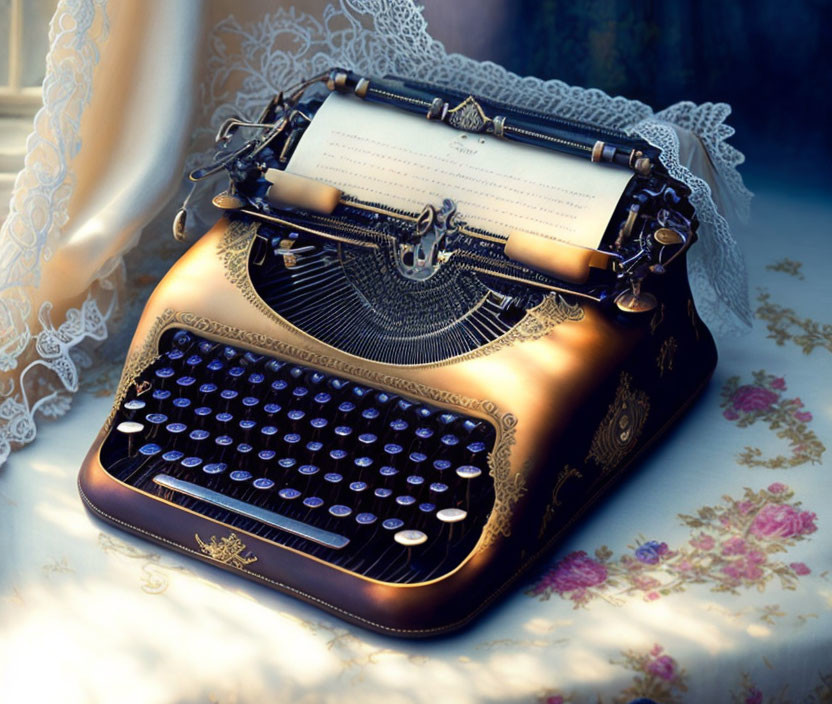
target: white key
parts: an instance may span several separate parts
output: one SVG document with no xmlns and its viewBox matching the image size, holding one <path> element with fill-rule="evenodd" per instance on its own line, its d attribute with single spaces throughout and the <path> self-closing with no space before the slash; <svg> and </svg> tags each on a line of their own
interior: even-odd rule
<svg viewBox="0 0 832 704">
<path fill-rule="evenodd" d="M 462 521 L 467 517 L 467 511 L 457 508 L 446 508 L 438 511 L 436 515 L 439 520 L 446 523 L 454 523 Z"/>
<path fill-rule="evenodd" d="M 395 541 L 404 546 L 410 547 L 422 544 L 427 541 L 427 535 L 421 531 L 417 530 L 407 529 L 396 532 L 394 536 Z"/>
<path fill-rule="evenodd" d="M 478 467 L 471 465 L 464 465 L 460 466 L 456 469 L 456 473 L 460 478 L 467 479 L 472 479 L 480 476 L 482 472 Z"/>
<path fill-rule="evenodd" d="M 133 421 L 126 421 L 119 423 L 116 429 L 121 433 L 129 435 L 141 432 L 144 428 L 143 424 Z"/>
</svg>

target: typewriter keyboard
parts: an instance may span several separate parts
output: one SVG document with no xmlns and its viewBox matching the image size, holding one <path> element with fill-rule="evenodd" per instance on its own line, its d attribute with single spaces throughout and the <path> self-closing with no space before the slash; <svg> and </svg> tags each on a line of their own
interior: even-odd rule
<svg viewBox="0 0 832 704">
<path fill-rule="evenodd" d="M 117 479 L 201 514 L 383 582 L 418 582 L 438 577 L 456 567 L 475 545 L 494 503 L 494 491 L 486 460 L 495 443 L 495 428 L 486 421 L 453 413 L 312 369 L 207 340 L 183 330 L 170 330 L 162 336 L 159 358 L 140 375 L 122 402 L 101 452 L 102 465 Z"/>
</svg>

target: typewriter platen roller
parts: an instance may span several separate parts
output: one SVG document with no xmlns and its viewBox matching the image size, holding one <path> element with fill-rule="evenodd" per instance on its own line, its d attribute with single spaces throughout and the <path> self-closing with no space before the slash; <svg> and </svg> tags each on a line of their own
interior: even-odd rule
<svg viewBox="0 0 832 704">
<path fill-rule="evenodd" d="M 81 468 L 81 497 L 96 515 L 128 530 L 294 595 L 365 627 L 396 635 L 427 636 L 462 627 L 502 595 L 683 411 L 707 382 L 717 360 L 712 338 L 696 312 L 687 283 L 684 254 L 695 241 L 696 219 L 684 186 L 666 175 L 655 148 L 618 133 L 399 79 L 374 80 L 336 69 L 276 96 L 255 122 L 229 119 L 217 134 L 218 159 L 191 174 L 196 181 L 226 169 L 230 184 L 213 202 L 226 212 L 174 266 L 151 296 L 136 330 L 112 412 Z M 365 128 L 336 120 L 361 113 Z"/>
</svg>

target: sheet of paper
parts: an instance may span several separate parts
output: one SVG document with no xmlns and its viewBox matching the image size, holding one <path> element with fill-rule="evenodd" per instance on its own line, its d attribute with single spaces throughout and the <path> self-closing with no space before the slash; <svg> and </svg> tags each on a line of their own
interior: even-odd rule
<svg viewBox="0 0 832 704">
<path fill-rule="evenodd" d="M 616 205 L 632 174 L 628 170 L 594 163 L 580 158 L 459 130 L 392 107 L 369 104 L 353 96 L 330 94 L 303 136 L 287 166 L 286 171 L 334 185 L 355 198 L 417 213 L 428 203 L 438 207 L 446 197 L 456 201 L 459 218 L 471 226 L 504 236 L 517 229 L 586 247 L 597 248 Z"/>
</svg>

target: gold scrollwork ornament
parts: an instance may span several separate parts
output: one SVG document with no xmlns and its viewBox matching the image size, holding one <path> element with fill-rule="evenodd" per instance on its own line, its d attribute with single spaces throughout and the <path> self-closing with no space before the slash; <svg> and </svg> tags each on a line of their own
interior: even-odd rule
<svg viewBox="0 0 832 704">
<path fill-rule="evenodd" d="M 259 559 L 250 552 L 244 555 L 246 547 L 234 532 L 217 541 L 217 536 L 212 536 L 207 544 L 195 532 L 194 537 L 202 552 L 208 555 L 214 560 L 224 565 L 229 565 L 238 569 L 243 569 L 248 565 Z"/>
</svg>

